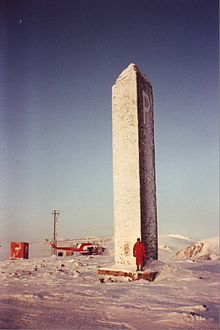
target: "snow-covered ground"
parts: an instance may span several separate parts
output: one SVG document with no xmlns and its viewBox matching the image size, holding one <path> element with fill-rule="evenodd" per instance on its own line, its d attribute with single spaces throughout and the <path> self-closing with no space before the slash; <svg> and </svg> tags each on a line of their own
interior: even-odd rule
<svg viewBox="0 0 220 330">
<path fill-rule="evenodd" d="M 219 277 L 218 242 L 215 238 L 202 241 L 208 250 L 209 255 L 213 256 L 212 260 L 199 259 L 195 262 L 179 256 L 176 260 L 176 252 L 184 249 L 193 244 L 193 240 L 177 235 L 160 236 L 159 261 L 150 262 L 147 268 L 159 271 L 159 275 L 154 282 L 148 282 L 144 280 L 129 282 L 126 278 L 108 279 L 101 280 L 97 273 L 98 267 L 105 267 L 113 264 L 113 240 L 109 237 L 95 239 L 106 248 L 105 255 L 87 256 L 77 255 L 66 257 L 50 256 L 50 248 L 46 242 L 30 243 L 30 260 L 9 260 L 8 245 L 3 244 L 0 250 L 0 329 L 129 329 L 219 329 Z"/>
</svg>

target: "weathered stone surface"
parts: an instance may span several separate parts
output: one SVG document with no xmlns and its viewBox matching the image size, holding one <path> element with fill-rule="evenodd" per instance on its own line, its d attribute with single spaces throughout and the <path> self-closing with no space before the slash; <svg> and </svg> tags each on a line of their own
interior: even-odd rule
<svg viewBox="0 0 220 330">
<path fill-rule="evenodd" d="M 132 252 L 133 245 L 137 237 L 141 237 L 140 208 L 140 193 L 139 170 L 139 157 L 138 134 L 137 100 L 136 73 L 133 67 L 129 67 L 120 75 L 112 89 L 112 110 L 113 164 L 113 181 L 114 217 L 114 223 L 115 229 L 114 233 L 115 243 L 115 257 L 116 263 L 127 264 L 135 263 Z"/>
<path fill-rule="evenodd" d="M 157 260 L 157 225 L 156 202 L 155 169 L 154 134 L 153 109 L 153 97 L 151 85 L 149 81 L 138 69 L 136 65 L 130 64 L 120 75 L 116 81 L 112 89 L 112 129 L 113 151 L 113 191 L 114 217 L 115 259 L 115 263 L 130 265 L 135 263 L 132 249 L 137 237 L 141 237 L 146 247 L 149 256 Z"/>
<path fill-rule="evenodd" d="M 106 269 L 98 269 L 98 275 L 108 276 L 123 277 L 128 277 L 133 281 L 139 280 L 142 279 L 149 281 L 154 281 L 158 273 L 159 272 L 128 272 L 120 270 Z"/>
<path fill-rule="evenodd" d="M 137 70 L 137 74 L 138 120 L 139 142 L 139 157 L 140 179 L 140 192 L 141 224 L 141 238 L 145 245 L 148 252 L 148 257 L 152 257 L 154 259 L 158 259 L 157 226 L 157 218 L 156 195 L 155 170 L 155 158 L 154 135 L 153 101 L 153 96 L 152 87 L 149 81 Z"/>
</svg>

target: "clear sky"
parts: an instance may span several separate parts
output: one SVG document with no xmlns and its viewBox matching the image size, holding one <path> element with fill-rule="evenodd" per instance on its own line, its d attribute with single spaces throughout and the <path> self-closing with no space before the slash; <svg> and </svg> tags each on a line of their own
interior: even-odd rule
<svg viewBox="0 0 220 330">
<path fill-rule="evenodd" d="M 111 114 L 111 88 L 120 72 L 131 63 L 135 63 L 148 77 L 153 84 L 154 98 L 158 219 L 160 234 L 178 233 L 195 238 L 203 238 L 218 235 L 218 0 L 79 0 L 35 0 L 0 0 L 0 20 L 1 24 L 0 45 L 0 123 L 1 134 L 0 171 L 0 241 L 21 240 L 32 241 L 52 237 L 52 209 L 59 209 L 58 237 L 73 237 L 99 235 L 113 235 Z"/>
</svg>

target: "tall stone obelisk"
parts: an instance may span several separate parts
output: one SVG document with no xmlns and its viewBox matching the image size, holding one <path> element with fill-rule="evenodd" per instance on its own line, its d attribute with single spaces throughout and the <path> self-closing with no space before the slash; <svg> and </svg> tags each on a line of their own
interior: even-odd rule
<svg viewBox="0 0 220 330">
<path fill-rule="evenodd" d="M 114 217 L 115 263 L 128 265 L 136 263 L 133 257 L 133 246 L 139 236 L 144 243 L 147 251 L 148 256 L 154 259 L 158 258 L 157 216 L 156 199 L 155 166 L 154 130 L 153 107 L 153 96 L 151 83 L 139 70 L 135 64 L 130 64 L 119 76 L 112 88 L 112 129 L 113 151 L 113 193 Z"/>
</svg>

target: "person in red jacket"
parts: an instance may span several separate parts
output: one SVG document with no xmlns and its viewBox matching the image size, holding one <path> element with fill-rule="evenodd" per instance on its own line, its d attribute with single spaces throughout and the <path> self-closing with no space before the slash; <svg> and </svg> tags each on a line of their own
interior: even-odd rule
<svg viewBox="0 0 220 330">
<path fill-rule="evenodd" d="M 133 251 L 133 256 L 137 258 L 136 259 L 137 271 L 139 271 L 139 267 L 140 265 L 140 270 L 143 271 L 144 261 L 147 255 L 146 254 L 145 246 L 144 245 L 141 241 L 140 238 L 137 238 L 137 242 L 134 244 Z"/>
</svg>

